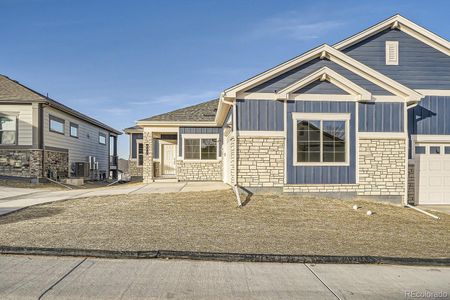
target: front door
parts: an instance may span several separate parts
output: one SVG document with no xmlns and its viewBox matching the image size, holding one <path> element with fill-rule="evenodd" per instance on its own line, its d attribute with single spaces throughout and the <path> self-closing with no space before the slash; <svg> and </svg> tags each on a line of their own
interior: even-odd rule
<svg viewBox="0 0 450 300">
<path fill-rule="evenodd" d="M 176 145 L 174 144 L 162 144 L 162 171 L 162 175 L 175 175 L 176 173 Z"/>
</svg>

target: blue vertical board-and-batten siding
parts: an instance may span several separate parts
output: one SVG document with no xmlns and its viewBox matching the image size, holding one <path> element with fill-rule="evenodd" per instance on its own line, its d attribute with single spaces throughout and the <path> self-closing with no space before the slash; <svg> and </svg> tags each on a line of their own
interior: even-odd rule
<svg viewBox="0 0 450 300">
<path fill-rule="evenodd" d="M 219 134 L 219 143 L 218 156 L 221 157 L 221 151 L 223 140 L 223 128 L 219 127 L 180 127 L 179 130 L 178 142 L 179 148 L 179 154 L 180 158 L 182 156 L 183 142 L 183 134 Z"/>
<path fill-rule="evenodd" d="M 437 135 L 450 135 L 450 96 L 427 96 L 419 102 L 418 105 L 408 110 L 408 131 L 410 134 Z"/>
<path fill-rule="evenodd" d="M 359 103 L 358 112 L 359 110 L 358 123 L 358 128 L 359 132 L 404 132 L 404 104 L 396 102 L 380 102 L 378 103 Z"/>
<path fill-rule="evenodd" d="M 136 140 L 142 139 L 143 138 L 143 134 L 141 133 L 132 133 L 131 136 L 131 157 L 132 159 L 136 159 L 137 157 L 137 145 Z"/>
<path fill-rule="evenodd" d="M 388 29 L 372 36 L 354 45 L 342 50 L 342 52 L 393 79 L 413 89 L 450 89 L 450 57 L 442 52 L 399 30 L 392 30 Z M 385 45 L 386 41 L 399 41 L 399 65 L 386 65 L 385 52 Z"/>
<path fill-rule="evenodd" d="M 335 85 L 327 81 L 323 81 L 317 80 L 309 84 L 294 92 L 294 94 L 331 94 L 348 95 L 348 93 Z"/>
<path fill-rule="evenodd" d="M 307 76 L 325 66 L 326 66 L 375 95 L 393 95 L 390 92 L 385 90 L 379 86 L 356 74 L 343 67 L 340 65 L 328 60 L 316 58 L 280 75 L 246 91 L 248 92 L 271 93 L 275 91 L 279 91 L 306 77 Z M 314 93 L 321 93 L 321 88 L 327 87 L 319 85 L 316 89 Z"/>
<path fill-rule="evenodd" d="M 268 100 L 237 100 L 236 108 L 237 120 L 238 120 L 237 124 L 238 130 L 245 131 L 284 131 L 284 104 L 282 101 Z"/>
<path fill-rule="evenodd" d="M 356 126 L 355 122 L 356 106 L 355 102 L 319 101 L 288 101 L 287 138 L 287 184 L 351 184 L 356 183 L 356 140 L 355 136 Z M 294 139 L 293 124 L 292 112 L 319 113 L 347 113 L 351 114 L 349 128 L 350 132 L 349 137 L 350 161 L 348 166 L 294 166 L 293 163 L 294 156 L 293 151 L 293 143 Z"/>
<path fill-rule="evenodd" d="M 450 96 L 427 96 L 419 102 L 415 107 L 408 109 L 408 132 L 410 144 L 411 145 L 411 135 L 450 135 Z M 409 150 L 409 157 L 411 158 L 411 146 Z"/>
</svg>

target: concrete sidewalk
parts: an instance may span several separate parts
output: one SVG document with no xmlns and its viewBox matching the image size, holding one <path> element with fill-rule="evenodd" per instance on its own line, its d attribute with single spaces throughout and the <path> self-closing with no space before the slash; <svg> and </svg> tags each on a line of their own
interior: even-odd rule
<svg viewBox="0 0 450 300">
<path fill-rule="evenodd" d="M 22 256 L 0 256 L 0 299 L 39 299 L 119 299 L 236 299 L 398 299 L 404 299 L 413 293 L 450 293 L 450 268 L 422 267 L 379 265 L 321 265 L 299 264 L 215 262 L 180 260 L 133 260 L 54 257 Z"/>
<path fill-rule="evenodd" d="M 91 189 L 63 190 L 53 191 L 55 190 L 11 188 L 1 187 L 0 200 L 0 215 L 5 214 L 33 205 L 57 201 L 89 197 L 116 195 L 124 195 L 150 193 L 163 193 L 194 192 L 230 189 L 229 186 L 221 182 L 156 182 L 148 184 L 139 184 L 121 185 Z"/>
</svg>

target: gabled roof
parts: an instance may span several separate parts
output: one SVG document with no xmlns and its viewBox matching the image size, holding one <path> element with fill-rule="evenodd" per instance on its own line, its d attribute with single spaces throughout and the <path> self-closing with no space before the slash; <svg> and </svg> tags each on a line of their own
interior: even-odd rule
<svg viewBox="0 0 450 300">
<path fill-rule="evenodd" d="M 290 95 L 294 93 L 298 90 L 318 80 L 323 81 L 327 81 L 333 84 L 341 89 L 345 91 L 349 94 L 355 96 L 355 100 L 361 100 L 368 101 L 372 100 L 372 94 L 366 90 L 334 71 L 328 67 L 323 67 L 302 79 L 296 82 L 277 92 L 277 95 L 282 99 L 286 99 L 290 97 Z"/>
<path fill-rule="evenodd" d="M 221 96 L 221 99 L 234 99 L 241 93 L 255 86 L 297 67 L 315 58 L 326 59 L 330 60 L 346 68 L 356 74 L 379 86 L 395 95 L 402 97 L 406 101 L 417 101 L 421 99 L 422 95 L 392 79 L 337 50 L 326 44 L 324 44 L 273 68 L 232 87 L 224 91 Z"/>
<path fill-rule="evenodd" d="M 336 43 L 333 47 L 338 50 L 344 49 L 359 42 L 384 30 L 390 28 L 400 30 L 438 50 L 450 56 L 450 42 L 443 38 L 422 27 L 400 15 L 397 14 L 381 22 L 358 33 L 340 42 Z"/>
<path fill-rule="evenodd" d="M 90 123 L 106 130 L 110 132 L 119 135 L 123 133 L 103 123 L 96 120 L 73 109 L 59 102 L 41 94 L 4 75 L 0 75 L 0 102 L 27 103 L 36 102 L 43 103 Z"/>
<path fill-rule="evenodd" d="M 143 132 L 143 128 L 139 126 L 136 125 L 136 126 L 129 127 L 122 130 L 127 134 L 134 133 L 141 133 Z"/>
<path fill-rule="evenodd" d="M 4 75 L 0 75 L 0 101 L 45 101 L 46 97 L 24 86 L 17 81 L 13 80 L 8 77 Z"/>
<path fill-rule="evenodd" d="M 151 124 L 156 125 L 169 122 L 173 124 L 180 123 L 192 122 L 196 122 L 209 123 L 214 122 L 219 102 L 220 101 L 217 99 L 212 100 L 201 103 L 169 112 L 144 119 L 138 121 L 138 125 L 147 125 Z"/>
</svg>

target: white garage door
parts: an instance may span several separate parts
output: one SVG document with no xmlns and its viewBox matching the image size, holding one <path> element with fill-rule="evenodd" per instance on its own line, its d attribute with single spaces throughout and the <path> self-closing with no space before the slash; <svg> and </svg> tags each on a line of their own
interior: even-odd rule
<svg viewBox="0 0 450 300">
<path fill-rule="evenodd" d="M 440 145 L 417 145 L 415 148 L 415 181 L 416 203 L 421 204 L 450 204 L 450 146 Z"/>
</svg>

